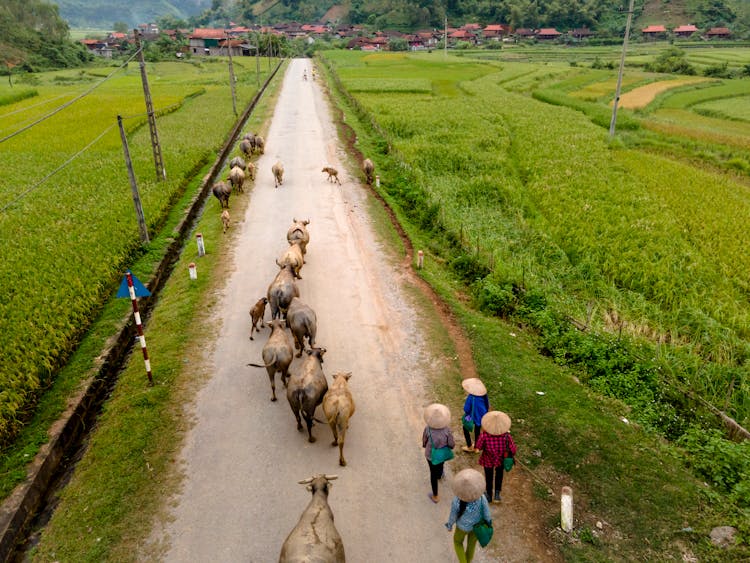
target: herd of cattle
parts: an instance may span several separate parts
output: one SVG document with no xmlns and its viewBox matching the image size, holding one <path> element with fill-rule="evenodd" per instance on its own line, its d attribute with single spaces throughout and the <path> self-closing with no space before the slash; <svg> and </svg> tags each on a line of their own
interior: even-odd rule
<svg viewBox="0 0 750 563">
<path fill-rule="evenodd" d="M 288 247 L 276 261 L 280 270 L 268 287 L 266 295 L 260 298 L 250 310 L 251 322 L 250 339 L 265 326 L 264 315 L 267 304 L 271 310 L 270 334 L 261 351 L 262 364 L 252 363 L 247 365 L 266 369 L 271 385 L 271 401 L 277 401 L 275 377 L 278 371 L 299 431 L 303 431 L 302 418 L 306 424 L 309 442 L 316 442 L 312 429 L 316 407 L 321 404 L 333 437 L 332 446 L 339 446 L 339 465 L 346 466 L 343 450 L 350 418 L 355 413 L 355 404 L 348 385 L 351 372 L 334 373 L 330 387 L 322 368 L 325 348 L 316 346 L 317 318 L 315 311 L 300 299 L 300 292 L 296 280 L 300 280 L 310 237 L 308 229 L 310 221 L 294 219 L 287 232 Z M 319 474 L 300 482 L 312 492 L 312 499 L 283 544 L 279 561 L 285 563 L 308 561 L 345 562 L 342 540 L 333 522 L 333 514 L 327 501 L 330 484 L 338 476 Z M 227 180 L 214 183 L 213 193 L 222 206 L 221 218 L 225 233 L 229 225 L 229 198 L 233 190 L 243 192 L 245 179 L 255 180 L 255 166 L 251 159 L 256 152 L 264 154 L 265 143 L 263 137 L 247 133 L 240 142 L 240 149 L 245 157 L 237 156 L 231 159 Z M 283 164 L 278 160 L 272 168 L 276 189 L 283 183 Z M 363 170 L 369 185 L 373 182 L 374 165 L 370 159 L 364 159 Z M 329 181 L 340 184 L 337 169 L 327 166 L 322 169 Z M 292 367 L 296 348 L 296 358 L 305 358 Z"/>
</svg>

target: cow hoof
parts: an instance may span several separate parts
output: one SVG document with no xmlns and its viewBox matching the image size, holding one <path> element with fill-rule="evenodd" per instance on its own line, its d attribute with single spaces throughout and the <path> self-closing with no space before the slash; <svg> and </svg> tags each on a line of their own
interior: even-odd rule
<svg viewBox="0 0 750 563">
<path fill-rule="evenodd" d="M 253 336 L 250 336 L 249 338 L 250 340 L 254 340 Z"/>
<path fill-rule="evenodd" d="M 303 428 L 301 424 L 297 426 L 297 430 L 300 432 L 304 431 L 303 430 Z"/>
<path fill-rule="evenodd" d="M 345 466 L 347 465 L 346 460 L 342 459 L 341 458 L 339 462 L 340 466 Z"/>
<path fill-rule="evenodd" d="M 275 396 L 271 398 L 272 403 L 273 402 L 277 401 L 277 399 Z"/>
<path fill-rule="evenodd" d="M 316 438 L 312 436 L 310 436 L 308 441 L 311 443 L 312 443 L 316 442 Z"/>
<path fill-rule="evenodd" d="M 334 440 L 331 444 L 332 447 L 334 447 L 338 445 L 338 444 L 337 440 Z"/>
</svg>

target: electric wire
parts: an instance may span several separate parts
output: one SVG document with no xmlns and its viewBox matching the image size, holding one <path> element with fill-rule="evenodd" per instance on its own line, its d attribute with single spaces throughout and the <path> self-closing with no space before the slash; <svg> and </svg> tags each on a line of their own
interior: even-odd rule
<svg viewBox="0 0 750 563">
<path fill-rule="evenodd" d="M 124 63 L 106 77 L 78 96 L 49 113 L 28 125 L 0 139 L 0 144 L 35 126 L 56 114 L 89 94 L 111 78 L 116 73 L 126 66 L 134 58 L 142 51 L 139 49 Z"/>
</svg>

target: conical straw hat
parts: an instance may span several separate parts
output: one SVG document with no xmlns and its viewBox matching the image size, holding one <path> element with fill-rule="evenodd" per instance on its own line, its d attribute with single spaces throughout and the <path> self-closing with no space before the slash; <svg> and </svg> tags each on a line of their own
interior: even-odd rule
<svg viewBox="0 0 750 563">
<path fill-rule="evenodd" d="M 486 486 L 485 476 L 476 470 L 471 468 L 467 468 L 460 471 L 454 476 L 451 484 L 454 493 L 461 501 L 470 502 L 477 500 L 484 493 Z"/>
<path fill-rule="evenodd" d="M 429 428 L 440 429 L 447 427 L 450 422 L 450 412 L 447 406 L 437 403 L 435 403 L 428 406 L 424 409 L 424 419 Z"/>
<path fill-rule="evenodd" d="M 462 386 L 464 390 L 468 393 L 472 395 L 479 396 L 483 396 L 487 394 L 487 390 L 485 386 L 481 380 L 477 378 L 467 378 L 462 381 Z"/>
<path fill-rule="evenodd" d="M 490 411 L 483 416 L 481 422 L 481 428 L 489 434 L 496 435 L 501 435 L 509 431 L 511 427 L 511 419 L 507 414 L 501 411 Z"/>
</svg>

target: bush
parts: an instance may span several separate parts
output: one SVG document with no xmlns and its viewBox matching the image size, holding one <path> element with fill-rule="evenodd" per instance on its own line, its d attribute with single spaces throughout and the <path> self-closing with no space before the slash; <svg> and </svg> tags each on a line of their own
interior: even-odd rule
<svg viewBox="0 0 750 563">
<path fill-rule="evenodd" d="M 678 48 L 674 47 L 670 47 L 663 52 L 656 58 L 654 62 L 645 65 L 645 70 L 651 72 L 668 73 L 688 75 L 696 75 L 696 69 L 688 63 L 685 56 L 685 52 Z"/>
<path fill-rule="evenodd" d="M 513 314 L 516 308 L 516 297 L 510 284 L 505 284 L 501 285 L 494 282 L 487 277 L 476 283 L 475 292 L 475 298 L 480 309 L 485 312 L 498 316 L 506 318 Z"/>
<path fill-rule="evenodd" d="M 728 67 L 728 63 L 725 61 L 724 63 L 712 65 L 703 69 L 702 74 L 707 77 L 724 78 L 732 78 L 735 74 Z"/>
<path fill-rule="evenodd" d="M 449 263 L 451 268 L 464 282 L 470 283 L 474 283 L 483 279 L 490 273 L 488 267 L 480 262 L 475 255 L 466 253 L 461 253 Z"/>
<path fill-rule="evenodd" d="M 750 507 L 750 442 L 735 443 L 723 438 L 719 430 L 707 430 L 697 427 L 692 427 L 677 441 L 678 445 L 684 448 L 694 469 L 712 484 L 721 490 L 728 493 L 739 506 L 745 508 Z"/>
</svg>

